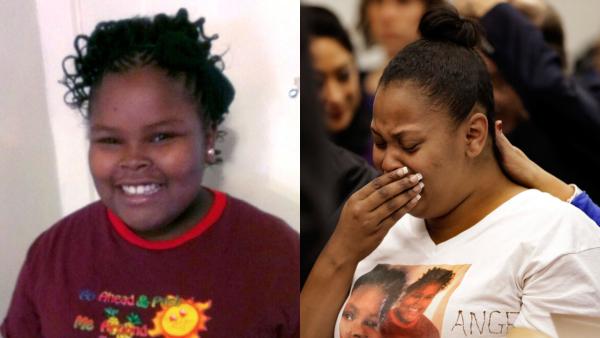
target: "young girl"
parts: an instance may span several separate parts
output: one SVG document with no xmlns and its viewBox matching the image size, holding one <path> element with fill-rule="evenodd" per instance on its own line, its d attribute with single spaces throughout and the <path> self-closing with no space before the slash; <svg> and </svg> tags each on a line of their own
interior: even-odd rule
<svg viewBox="0 0 600 338">
<path fill-rule="evenodd" d="M 491 81 L 484 64 L 475 48 L 479 39 L 476 25 L 461 19 L 453 9 L 443 8 L 425 14 L 420 24 L 422 39 L 408 46 L 395 57 L 385 69 L 375 99 L 372 127 L 374 138 L 374 163 L 384 173 L 353 195 L 346 203 L 335 231 L 308 278 L 301 296 L 302 335 L 306 337 L 331 336 L 340 332 L 334 327 L 352 282 L 380 263 L 422 269 L 429 266 L 461 267 L 466 272 L 451 290 L 446 290 L 444 299 L 437 299 L 436 314 L 429 318 L 442 337 L 487 336 L 504 336 L 512 326 L 523 326 L 556 336 L 549 314 L 559 313 L 600 316 L 600 272 L 596 266 L 600 255 L 600 230 L 580 210 L 538 190 L 527 190 L 510 181 L 501 170 L 494 152 L 493 100 Z M 414 188 L 411 183 L 420 180 L 422 184 Z"/>
<path fill-rule="evenodd" d="M 234 89 L 220 69 L 220 58 L 210 54 L 212 39 L 203 33 L 203 19 L 191 23 L 183 8 L 173 17 L 158 15 L 154 19 L 138 18 L 100 23 L 90 36 L 78 36 L 75 41 L 76 54 L 65 58 L 66 101 L 82 110 L 89 129 L 89 165 L 100 200 L 63 219 L 40 236 L 30 248 L 1 331 L 5 337 L 76 337 L 80 336 L 119 337 L 241 337 L 289 337 L 298 335 L 299 242 L 297 234 L 280 220 L 222 192 L 205 188 L 201 184 L 204 165 L 215 161 L 214 145 L 216 130 L 234 96 Z M 67 71 L 72 64 L 74 72 Z"/>
</svg>

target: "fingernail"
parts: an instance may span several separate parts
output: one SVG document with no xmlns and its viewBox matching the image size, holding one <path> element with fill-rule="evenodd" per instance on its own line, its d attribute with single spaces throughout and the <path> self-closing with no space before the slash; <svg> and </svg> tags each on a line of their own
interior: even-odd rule
<svg viewBox="0 0 600 338">
<path fill-rule="evenodd" d="M 416 174 L 411 176 L 410 179 L 411 182 L 415 183 L 421 180 L 422 179 L 422 175 L 419 173 Z"/>
<path fill-rule="evenodd" d="M 407 174 L 408 172 L 408 168 L 406 167 L 405 167 L 398 169 L 397 172 L 396 172 L 399 177 L 401 177 Z"/>
<path fill-rule="evenodd" d="M 421 195 L 420 194 L 416 196 L 415 197 L 416 202 L 417 201 L 421 199 Z"/>
<path fill-rule="evenodd" d="M 423 189 L 424 185 L 421 181 L 419 184 L 412 188 L 413 190 L 414 191 L 418 193 L 419 192 Z"/>
</svg>

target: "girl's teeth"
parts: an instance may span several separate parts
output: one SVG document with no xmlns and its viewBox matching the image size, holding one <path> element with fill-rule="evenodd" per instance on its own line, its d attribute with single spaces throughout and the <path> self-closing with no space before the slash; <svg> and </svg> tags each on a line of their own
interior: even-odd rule
<svg viewBox="0 0 600 338">
<path fill-rule="evenodd" d="M 122 186 L 123 191 L 127 194 L 130 195 L 144 195 L 151 194 L 155 192 L 159 189 L 159 185 L 157 184 L 150 184 L 146 185 L 137 185 L 139 186 L 126 185 Z"/>
</svg>

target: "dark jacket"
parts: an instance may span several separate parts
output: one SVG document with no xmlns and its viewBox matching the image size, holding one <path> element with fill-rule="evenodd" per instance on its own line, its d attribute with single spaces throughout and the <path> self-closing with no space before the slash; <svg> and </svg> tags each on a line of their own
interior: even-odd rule
<svg viewBox="0 0 600 338">
<path fill-rule="evenodd" d="M 530 121 L 517 127 L 509 136 L 510 140 L 540 166 L 564 181 L 576 184 L 584 190 L 595 200 L 600 200 L 600 186 L 597 179 L 600 172 L 600 104 L 591 93 L 571 76 L 565 75 L 561 67 L 559 55 L 544 42 L 542 33 L 522 14 L 509 4 L 499 4 L 484 16 L 481 21 L 493 50 L 490 55 L 505 78 L 517 92 L 530 116 Z"/>
</svg>

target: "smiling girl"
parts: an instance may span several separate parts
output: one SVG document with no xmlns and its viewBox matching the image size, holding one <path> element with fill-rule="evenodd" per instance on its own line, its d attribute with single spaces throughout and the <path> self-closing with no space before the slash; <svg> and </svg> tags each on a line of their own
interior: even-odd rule
<svg viewBox="0 0 600 338">
<path fill-rule="evenodd" d="M 89 166 L 100 200 L 68 216 L 43 233 L 30 248 L 1 331 L 5 337 L 77 337 L 91 334 L 109 336 L 217 337 L 232 336 L 287 337 L 298 336 L 299 243 L 297 234 L 280 220 L 224 193 L 203 187 L 201 182 L 205 165 L 214 163 L 216 130 L 233 99 L 234 89 L 222 72 L 220 57 L 209 54 L 213 37 L 204 36 L 202 19 L 191 23 L 183 8 L 173 18 L 162 14 L 152 19 L 138 18 L 100 23 L 90 36 L 78 36 L 75 41 L 76 54 L 64 59 L 66 101 L 83 112 L 89 131 Z"/>
</svg>

